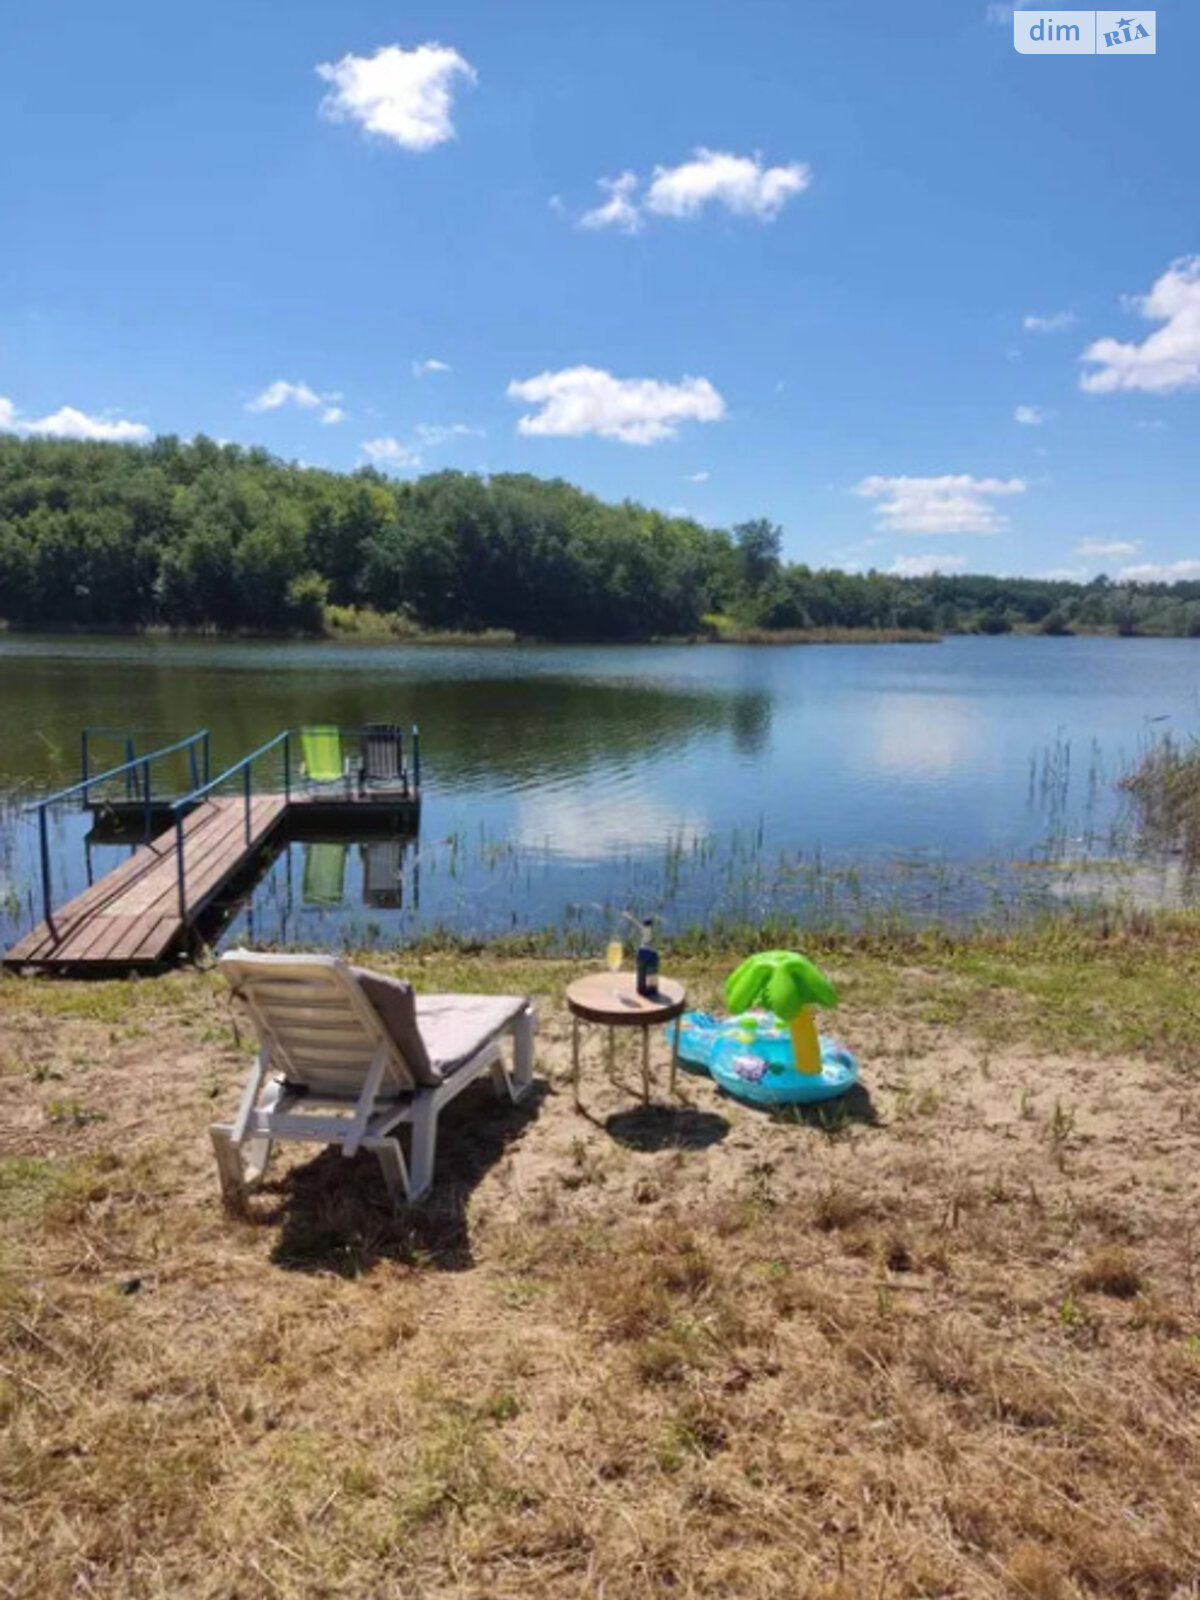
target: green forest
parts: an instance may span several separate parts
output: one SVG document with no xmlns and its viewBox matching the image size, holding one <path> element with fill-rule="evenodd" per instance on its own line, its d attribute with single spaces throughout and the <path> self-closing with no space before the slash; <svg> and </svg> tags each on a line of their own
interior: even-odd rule
<svg viewBox="0 0 1200 1600">
<path fill-rule="evenodd" d="M 794 633 L 835 629 L 920 633 L 1094 630 L 1200 637 L 1200 582 L 1134 586 L 1098 577 L 1088 584 L 965 575 L 905 578 L 784 563 L 781 530 L 761 517 L 723 531 L 627 502 L 609 505 L 565 482 L 518 474 L 472 475 L 447 471 L 400 483 L 368 467 L 345 475 L 286 462 L 258 449 L 164 436 L 145 446 L 0 437 L 0 618 L 10 626 L 318 634 L 361 627 L 366 617 L 396 633 L 499 630 L 530 638 L 608 640 Z"/>
</svg>

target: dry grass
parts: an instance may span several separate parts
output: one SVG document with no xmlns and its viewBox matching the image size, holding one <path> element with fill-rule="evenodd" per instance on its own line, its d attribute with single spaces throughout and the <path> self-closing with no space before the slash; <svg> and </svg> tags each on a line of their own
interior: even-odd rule
<svg viewBox="0 0 1200 1600">
<path fill-rule="evenodd" d="M 1194 872 L 1200 865 L 1200 745 L 1195 740 L 1182 744 L 1168 736 L 1155 742 L 1146 750 L 1136 766 L 1119 780 L 1118 786 L 1132 798 L 1139 824 L 1149 843 L 1158 849 L 1179 850 L 1187 871 Z"/>
<path fill-rule="evenodd" d="M 436 1202 L 393 1219 L 372 1164 L 314 1152 L 291 1153 L 242 1219 L 220 1212 L 204 1126 L 233 1105 L 245 1058 L 216 980 L 199 975 L 109 986 L 0 982 L 0 1595 L 107 1600 L 574 1596 L 850 1600 L 940 1596 L 1180 1600 L 1200 1594 L 1200 1326 L 1196 1088 L 1181 1051 L 1112 1061 L 1079 1046 L 1046 1056 L 1022 1007 L 1028 969 L 1005 1001 L 987 954 L 978 980 L 962 953 L 885 982 L 864 957 L 834 967 L 846 997 L 844 1034 L 863 1056 L 867 1090 L 836 1120 L 772 1119 L 719 1097 L 706 1079 L 685 1078 L 681 1104 L 640 1109 L 630 1089 L 589 1066 L 582 1117 L 566 1088 L 567 1022 L 553 1000 L 543 1005 L 537 1104 L 506 1111 L 473 1089 L 447 1121 Z M 423 982 L 560 992 L 566 967 L 480 958 L 424 963 Z M 725 962 L 691 967 L 692 991 L 710 1000 Z"/>
</svg>

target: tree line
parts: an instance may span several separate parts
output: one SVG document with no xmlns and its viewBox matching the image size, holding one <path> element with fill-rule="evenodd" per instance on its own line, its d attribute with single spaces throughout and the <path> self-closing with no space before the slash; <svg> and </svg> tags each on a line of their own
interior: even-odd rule
<svg viewBox="0 0 1200 1600">
<path fill-rule="evenodd" d="M 136 446 L 0 436 L 0 618 L 15 626 L 142 629 L 151 626 L 227 631 L 321 633 L 340 615 L 375 612 L 418 630 L 508 630 L 525 637 L 612 640 L 696 635 L 732 627 L 763 630 L 849 629 L 1002 632 L 1018 626 L 1065 633 L 1078 628 L 1200 636 L 1200 583 L 1132 586 L 1098 578 L 1087 584 L 974 576 L 898 577 L 878 572 L 855 574 L 783 562 L 780 529 L 762 518 L 723 531 L 627 501 L 609 505 L 565 482 L 521 474 L 473 475 L 447 471 L 400 483 L 369 467 L 345 475 L 285 462 L 263 450 L 167 436 Z"/>
</svg>

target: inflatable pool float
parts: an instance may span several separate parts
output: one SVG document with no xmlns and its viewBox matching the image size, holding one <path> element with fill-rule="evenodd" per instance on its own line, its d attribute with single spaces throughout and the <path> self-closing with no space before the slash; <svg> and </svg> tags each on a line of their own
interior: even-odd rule
<svg viewBox="0 0 1200 1600">
<path fill-rule="evenodd" d="M 819 1071 L 797 1070 L 791 1035 L 772 1012 L 755 1010 L 722 1019 L 700 1011 L 687 1012 L 680 1020 L 679 1053 L 682 1061 L 707 1069 L 718 1084 L 730 1094 L 759 1105 L 812 1103 L 835 1098 L 847 1092 L 858 1080 L 858 1063 L 853 1054 L 826 1037 L 819 1037 Z"/>
</svg>

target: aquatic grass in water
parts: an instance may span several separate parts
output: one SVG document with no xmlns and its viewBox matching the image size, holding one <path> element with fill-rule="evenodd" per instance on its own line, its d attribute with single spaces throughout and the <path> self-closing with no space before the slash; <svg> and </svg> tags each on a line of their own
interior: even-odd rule
<svg viewBox="0 0 1200 1600">
<path fill-rule="evenodd" d="M 657 853 L 625 851 L 600 862 L 565 862 L 547 847 L 462 830 L 411 848 L 402 868 L 402 904 L 384 912 L 365 906 L 315 907 L 296 903 L 294 888 L 303 874 L 280 858 L 249 900 L 236 910 L 225 937 L 355 949 L 432 940 L 471 944 L 516 939 L 546 952 L 598 955 L 614 926 L 652 914 L 666 943 L 764 944 L 773 929 L 850 936 L 926 927 L 1015 929 L 1078 899 L 1099 898 L 1089 861 L 1015 861 L 998 856 L 975 862 L 954 861 L 934 851 L 895 857 L 834 856 L 822 850 L 773 849 L 758 822 L 726 836 L 671 834 Z"/>
<path fill-rule="evenodd" d="M 1143 845 L 1153 850 L 1179 852 L 1189 874 L 1200 864 L 1200 740 L 1181 743 L 1168 734 L 1153 742 L 1135 766 L 1120 777 L 1118 787 L 1132 801 Z"/>
</svg>

